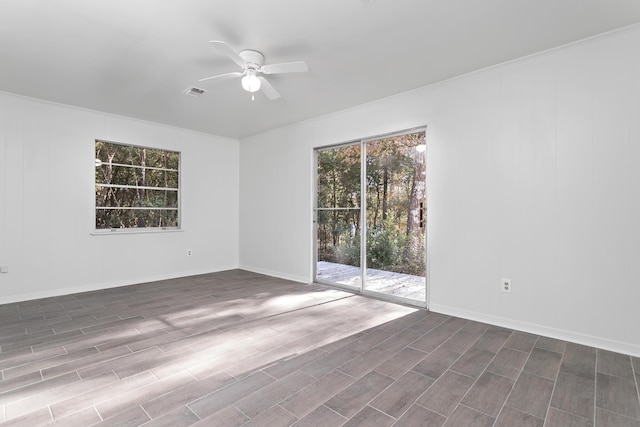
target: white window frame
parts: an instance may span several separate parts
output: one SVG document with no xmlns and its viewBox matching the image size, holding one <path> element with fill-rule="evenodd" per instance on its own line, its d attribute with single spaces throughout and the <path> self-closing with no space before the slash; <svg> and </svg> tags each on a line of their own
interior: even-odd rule
<svg viewBox="0 0 640 427">
<path fill-rule="evenodd" d="M 126 143 L 118 142 L 102 139 L 95 139 L 94 144 L 94 155 L 96 146 L 99 142 L 109 144 L 119 145 L 127 147 L 142 148 L 159 151 L 178 154 L 178 169 L 173 169 L 150 166 L 135 165 L 118 163 L 111 163 L 112 166 L 143 169 L 150 170 L 161 170 L 173 172 L 177 172 L 178 178 L 178 188 L 147 186 L 142 186 L 112 183 L 108 184 L 100 183 L 96 180 L 96 175 L 94 172 L 94 209 L 93 230 L 91 234 L 98 235 L 125 234 L 168 232 L 182 231 L 181 205 L 182 165 L 182 153 L 179 151 L 162 148 Z M 143 206 L 135 207 L 130 206 L 120 207 L 113 207 L 97 206 L 96 190 L 97 186 L 111 188 L 155 190 L 177 191 L 177 207 L 147 207 Z M 98 228 L 96 228 L 97 213 L 99 209 L 104 210 L 168 210 L 177 211 L 177 226 L 149 227 Z M 101 166 L 100 160 L 96 156 L 95 160 L 95 167 Z"/>
</svg>

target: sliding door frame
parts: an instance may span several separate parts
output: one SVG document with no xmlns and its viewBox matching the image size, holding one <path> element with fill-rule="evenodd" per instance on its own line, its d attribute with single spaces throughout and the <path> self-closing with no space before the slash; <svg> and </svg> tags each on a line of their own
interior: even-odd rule
<svg viewBox="0 0 640 427">
<path fill-rule="evenodd" d="M 426 125 L 391 133 L 373 136 L 342 143 L 324 146 L 314 147 L 313 152 L 313 190 L 312 205 L 313 282 L 322 284 L 396 303 L 424 308 L 428 308 L 429 302 L 429 252 L 427 246 L 430 215 L 425 215 L 425 228 L 423 240 L 425 251 L 425 274 L 424 278 L 425 294 L 425 300 L 421 301 L 366 289 L 367 251 L 367 223 L 366 219 L 367 209 L 367 194 L 366 189 L 367 171 L 366 167 L 367 157 L 367 143 L 373 141 L 411 133 L 425 132 L 425 161 L 427 165 L 427 176 L 429 171 L 428 162 L 429 158 L 426 131 Z M 318 156 L 318 152 L 356 145 L 360 145 L 361 162 L 360 179 L 360 287 L 319 280 L 317 276 L 318 252 Z M 429 193 L 427 179 L 427 198 Z M 425 208 L 428 209 L 428 202 Z"/>
<path fill-rule="evenodd" d="M 352 146 L 360 145 L 362 150 L 362 140 L 354 140 L 348 142 L 324 146 L 316 147 L 313 150 L 313 172 L 312 225 L 312 232 L 313 258 L 312 262 L 313 266 L 313 282 L 340 288 L 353 292 L 362 293 L 364 279 L 362 265 L 360 267 L 360 285 L 359 287 L 331 282 L 321 281 L 317 279 L 318 249 L 318 193 L 318 153 L 321 151 Z M 362 171 L 361 169 L 360 210 L 360 220 L 362 225 L 363 210 L 362 201 Z M 362 250 L 360 254 L 362 264 Z M 362 161 L 362 151 L 361 152 L 361 163 Z M 362 235 L 361 237 L 361 245 L 362 243 Z"/>
</svg>

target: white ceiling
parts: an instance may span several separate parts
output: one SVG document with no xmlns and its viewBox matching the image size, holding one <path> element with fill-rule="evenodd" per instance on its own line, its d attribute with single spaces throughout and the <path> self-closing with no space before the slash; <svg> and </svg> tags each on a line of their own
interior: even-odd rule
<svg viewBox="0 0 640 427">
<path fill-rule="evenodd" d="M 0 90 L 235 138 L 241 138 L 317 116 L 337 111 L 591 36 L 640 22 L 640 0 L 212 0 L 5 0 L 0 3 Z M 208 40 L 223 40 L 236 50 L 253 49 L 263 52 L 268 64 L 304 60 L 311 70 L 307 73 L 271 76 L 270 81 L 283 97 L 271 102 L 260 92 L 252 102 L 250 95 L 242 90 L 239 80 L 197 83 L 199 78 L 239 70 L 237 65 L 210 47 Z M 181 94 L 192 84 L 209 91 L 198 99 Z"/>
</svg>

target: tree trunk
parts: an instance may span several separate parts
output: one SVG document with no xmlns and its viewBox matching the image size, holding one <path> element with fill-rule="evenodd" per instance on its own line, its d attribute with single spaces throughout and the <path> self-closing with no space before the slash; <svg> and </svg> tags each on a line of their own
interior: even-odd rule
<svg viewBox="0 0 640 427">
<path fill-rule="evenodd" d="M 383 225 L 387 218 L 388 199 L 388 195 L 389 173 L 389 167 L 385 166 L 383 171 L 383 189 L 382 212 L 382 217 Z"/>
<path fill-rule="evenodd" d="M 418 254 L 423 244 L 426 206 L 426 156 L 424 151 L 416 151 L 415 158 L 414 170 L 408 213 L 406 233 L 408 238 L 404 256 L 405 259 L 410 259 L 412 254 Z"/>
<path fill-rule="evenodd" d="M 106 173 L 104 183 L 107 184 L 111 184 L 113 175 L 113 168 L 112 163 L 115 156 L 115 152 L 113 153 L 107 153 L 108 162 L 106 164 Z M 99 199 L 96 206 L 106 206 L 107 199 L 110 189 L 104 188 L 104 186 L 101 192 Z"/>
<path fill-rule="evenodd" d="M 332 241 L 333 247 L 336 247 L 338 243 L 338 230 L 337 232 L 338 213 L 336 209 L 337 207 L 337 174 L 334 168 L 332 172 L 332 208 L 334 208 L 332 212 L 333 223 L 332 224 Z"/>
<path fill-rule="evenodd" d="M 142 148 L 140 156 L 141 167 L 141 176 L 137 186 L 144 187 L 146 184 L 146 149 Z M 138 188 L 137 193 L 138 201 L 140 206 L 144 206 L 145 190 L 144 188 Z M 146 227 L 146 223 L 145 216 L 141 211 L 138 215 L 137 222 L 139 228 L 143 228 Z"/>
<path fill-rule="evenodd" d="M 380 198 L 381 200 L 380 193 L 380 189 L 379 185 L 376 185 L 376 204 L 375 208 L 374 213 L 372 228 L 375 229 L 377 228 L 378 217 L 378 213 L 380 209 Z"/>
</svg>

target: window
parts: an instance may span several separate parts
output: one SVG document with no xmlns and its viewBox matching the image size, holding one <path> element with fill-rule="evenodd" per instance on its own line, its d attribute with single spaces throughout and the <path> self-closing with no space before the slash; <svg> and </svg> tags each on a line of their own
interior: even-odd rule
<svg viewBox="0 0 640 427">
<path fill-rule="evenodd" d="M 176 152 L 98 140 L 95 140 L 95 227 L 96 231 L 171 229 L 178 229 L 180 225 L 180 195 L 179 191 L 180 171 L 180 153 Z"/>
</svg>

